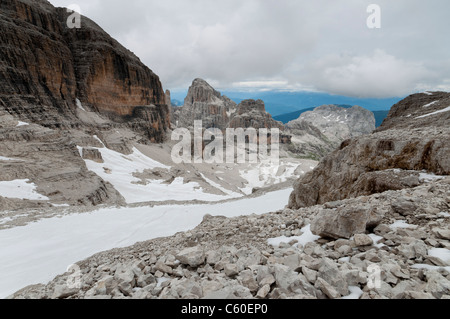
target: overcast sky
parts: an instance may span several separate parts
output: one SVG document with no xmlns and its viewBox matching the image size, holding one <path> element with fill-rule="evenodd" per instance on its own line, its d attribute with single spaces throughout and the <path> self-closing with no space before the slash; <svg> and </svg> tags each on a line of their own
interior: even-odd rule
<svg viewBox="0 0 450 319">
<path fill-rule="evenodd" d="M 117 40 L 140 57 L 143 62 L 159 75 L 165 89 L 187 89 L 195 77 L 204 78 L 218 89 L 247 90 L 271 89 L 292 90 L 314 90 L 350 96 L 367 97 L 386 97 L 403 96 L 417 91 L 434 90 L 450 91 L 450 0 L 369 0 L 220 0 L 49 0 L 53 5 L 66 7 L 72 4 L 79 5 L 82 14 L 92 19 Z M 367 8 L 372 2 L 381 6 L 381 29 L 368 29 L 367 24 Z"/>
</svg>

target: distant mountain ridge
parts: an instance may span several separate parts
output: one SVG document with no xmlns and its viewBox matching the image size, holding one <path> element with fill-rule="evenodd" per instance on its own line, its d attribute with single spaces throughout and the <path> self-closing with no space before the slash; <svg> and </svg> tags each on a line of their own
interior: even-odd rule
<svg viewBox="0 0 450 319">
<path fill-rule="evenodd" d="M 358 98 L 335 95 L 325 93 L 309 92 L 233 92 L 223 91 L 227 96 L 238 103 L 240 99 L 250 98 L 257 99 L 261 99 L 265 101 L 267 111 L 275 117 L 281 115 L 308 108 L 314 108 L 323 105 L 359 105 L 371 111 L 380 111 L 389 110 L 392 106 L 404 98 L 402 97 L 397 97 L 380 99 L 370 98 Z"/>
<path fill-rule="evenodd" d="M 302 114 L 309 111 L 312 111 L 316 108 L 308 108 L 306 109 L 305 109 L 289 113 L 276 116 L 274 116 L 274 120 L 282 122 L 284 124 L 290 123 L 289 122 L 299 118 Z M 376 122 L 376 128 L 380 127 L 383 122 L 387 117 L 389 113 L 389 109 L 384 111 L 372 111 L 374 114 Z M 347 108 L 351 107 L 350 106 L 344 105 L 338 105 L 336 106 Z"/>
<path fill-rule="evenodd" d="M 171 117 L 173 127 L 178 127 L 193 128 L 195 121 L 201 120 L 204 128 L 217 128 L 223 131 L 228 128 L 238 128 L 242 127 L 247 128 L 252 127 L 256 129 L 265 128 L 283 128 L 282 123 L 273 120 L 272 116 L 265 110 L 265 106 L 263 100 L 254 100 L 250 99 L 242 101 L 238 104 L 216 90 L 208 83 L 204 79 L 197 78 L 192 82 L 182 107 L 173 107 Z"/>
<path fill-rule="evenodd" d="M 231 91 L 223 90 L 222 93 L 230 98 L 237 104 L 246 99 L 260 99 L 264 101 L 266 106 L 266 111 L 272 115 L 275 120 L 285 123 L 298 118 L 304 112 L 313 110 L 322 105 L 359 105 L 373 112 L 374 112 L 378 128 L 381 125 L 391 107 L 403 99 L 403 97 L 397 97 L 380 99 L 372 98 L 357 98 L 334 95 L 325 93 L 309 92 L 283 92 L 279 91 L 259 92 L 245 92 Z M 171 93 L 173 98 L 180 101 L 186 96 L 186 92 L 176 91 Z"/>
</svg>

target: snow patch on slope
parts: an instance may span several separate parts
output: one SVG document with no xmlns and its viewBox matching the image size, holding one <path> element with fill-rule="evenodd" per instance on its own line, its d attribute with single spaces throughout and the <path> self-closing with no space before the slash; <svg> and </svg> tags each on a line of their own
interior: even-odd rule
<svg viewBox="0 0 450 319">
<path fill-rule="evenodd" d="M 3 298 L 28 285 L 40 283 L 47 283 L 59 274 L 64 273 L 69 265 L 84 259 L 99 252 L 115 248 L 127 247 L 136 243 L 156 238 L 171 236 L 179 232 L 191 230 L 200 224 L 206 214 L 217 216 L 235 217 L 243 215 L 263 214 L 283 209 L 293 188 L 269 193 L 257 198 L 247 198 L 226 203 L 198 205 L 170 205 L 150 207 L 122 208 L 104 208 L 88 214 L 76 214 L 41 220 L 23 227 L 18 227 L 0 231 L 0 298 Z"/>
<path fill-rule="evenodd" d="M 133 174 L 142 172 L 148 169 L 155 169 L 157 168 L 169 170 L 171 167 L 162 164 L 148 157 L 142 153 L 136 148 L 133 148 L 133 153 L 129 155 L 122 154 L 104 147 L 105 148 L 95 148 L 101 153 L 104 163 L 98 163 L 91 160 L 85 160 L 86 165 L 89 170 L 95 173 L 107 182 L 111 183 L 118 192 L 125 198 L 126 202 L 130 204 L 134 203 L 154 201 L 169 201 L 173 200 L 178 201 L 199 200 L 208 202 L 219 201 L 236 197 L 236 194 L 227 194 L 226 196 L 216 195 L 204 192 L 198 183 L 194 182 L 185 183 L 183 177 L 178 177 L 170 184 L 166 184 L 164 180 L 142 180 L 134 176 Z M 82 147 L 78 147 L 80 155 L 82 151 Z"/>
<path fill-rule="evenodd" d="M 308 225 L 301 229 L 303 233 L 303 235 L 299 236 L 288 237 L 284 236 L 273 238 L 268 239 L 268 244 L 274 247 L 278 247 L 281 243 L 288 243 L 294 240 L 298 241 L 297 242 L 297 245 L 301 245 L 304 246 L 308 243 L 313 242 L 319 239 L 321 237 L 315 235 L 311 232 L 310 225 Z"/>
<path fill-rule="evenodd" d="M 7 198 L 23 199 L 32 200 L 49 200 L 49 198 L 40 194 L 36 190 L 36 184 L 32 183 L 27 179 L 22 180 L 4 181 L 0 181 L 0 196 Z"/>
<path fill-rule="evenodd" d="M 424 115 L 417 117 L 415 118 L 418 119 L 419 119 L 435 115 L 442 113 L 449 112 L 450 110 L 450 106 L 446 108 L 438 111 L 434 112 Z"/>
</svg>

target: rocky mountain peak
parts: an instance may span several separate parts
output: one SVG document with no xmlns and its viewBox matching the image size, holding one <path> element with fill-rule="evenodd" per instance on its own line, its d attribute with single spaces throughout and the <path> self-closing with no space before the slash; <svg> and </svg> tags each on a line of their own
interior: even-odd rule
<svg viewBox="0 0 450 319">
<path fill-rule="evenodd" d="M 265 104 L 261 99 L 257 100 L 250 99 L 242 101 L 239 105 L 237 109 L 237 113 L 241 115 L 241 114 L 253 112 L 266 112 L 265 105 Z"/>
<path fill-rule="evenodd" d="M 270 114 L 266 112 L 265 105 L 262 100 L 244 100 L 238 105 L 229 98 L 216 90 L 208 83 L 202 79 L 198 78 L 193 81 L 191 86 L 185 99 L 184 106 L 173 111 L 172 118 L 172 123 L 179 127 L 193 127 L 194 120 L 202 120 L 204 128 L 217 128 L 224 130 L 227 128 L 247 128 L 252 127 L 257 129 L 262 128 L 283 128 L 282 123 L 274 120 Z"/>
<path fill-rule="evenodd" d="M 316 108 L 314 111 L 305 112 L 297 119 L 286 124 L 286 134 L 290 134 L 294 136 L 292 140 L 294 144 L 290 147 L 292 151 L 302 156 L 318 158 L 324 156 L 336 149 L 344 140 L 372 133 L 375 129 L 375 118 L 373 113 L 359 106 L 354 106 L 350 108 L 341 107 L 334 105 L 324 105 Z"/>
<path fill-rule="evenodd" d="M 222 95 L 217 91 L 208 83 L 202 79 L 198 78 L 193 81 L 191 86 L 185 99 L 185 106 L 193 105 L 195 103 L 211 103 L 220 104 Z"/>
<path fill-rule="evenodd" d="M 333 105 L 324 105 L 317 108 L 313 111 L 303 113 L 297 121 L 306 121 L 316 126 L 327 136 L 331 139 L 338 137 L 344 139 L 372 133 L 375 129 L 375 118 L 372 112 L 359 106 L 354 106 L 350 108 L 346 108 Z M 295 125 L 295 121 L 291 124 Z"/>
<path fill-rule="evenodd" d="M 282 123 L 274 120 L 270 114 L 266 112 L 265 103 L 261 100 L 257 100 L 249 99 L 243 101 L 237 106 L 237 110 L 232 116 L 230 122 L 229 127 L 234 128 L 249 128 L 251 127 L 256 129 L 265 128 L 269 129 L 274 128 L 285 129 Z"/>
</svg>

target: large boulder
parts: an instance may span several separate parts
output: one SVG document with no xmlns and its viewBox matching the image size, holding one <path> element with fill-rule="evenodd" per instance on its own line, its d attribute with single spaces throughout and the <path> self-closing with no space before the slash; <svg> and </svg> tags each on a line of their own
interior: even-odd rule
<svg viewBox="0 0 450 319">
<path fill-rule="evenodd" d="M 311 223 L 311 230 L 313 234 L 323 237 L 336 239 L 343 238 L 350 239 L 353 235 L 365 233 L 370 217 L 369 211 L 364 209 L 352 207 L 344 207 L 337 210 L 329 209 L 323 209 Z"/>
</svg>

